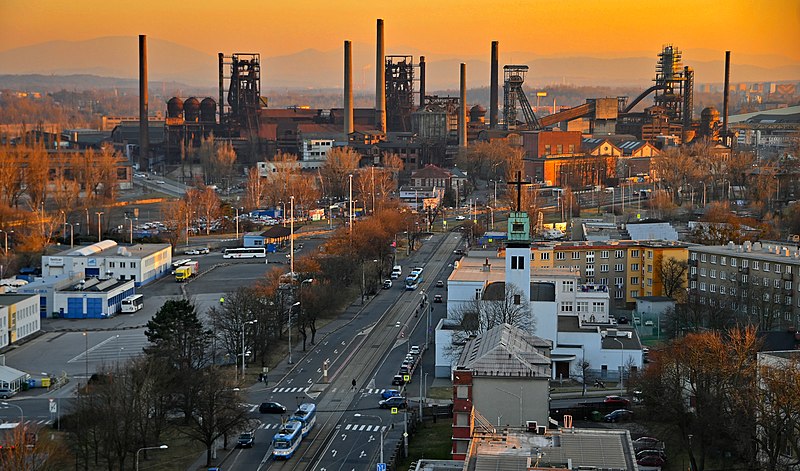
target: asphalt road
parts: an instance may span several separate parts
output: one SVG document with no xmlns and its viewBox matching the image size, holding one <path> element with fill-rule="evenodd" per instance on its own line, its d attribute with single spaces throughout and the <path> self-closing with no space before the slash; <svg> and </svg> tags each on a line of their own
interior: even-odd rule
<svg viewBox="0 0 800 471">
<path fill-rule="evenodd" d="M 253 409 L 253 415 L 263 421 L 257 432 L 257 442 L 253 448 L 234 450 L 223 463 L 226 470 L 356 470 L 374 469 L 380 454 L 380 433 L 384 432 L 386 457 L 402 437 L 403 414 L 392 415 L 390 410 L 379 409 L 380 392 L 392 388 L 391 382 L 411 344 L 424 346 L 427 320 L 424 314 L 414 316 L 421 299 L 421 290 L 405 291 L 401 281 L 388 290 L 383 290 L 362 309 L 355 311 L 349 323 L 333 332 L 303 353 L 297 345 L 293 353 L 295 362 L 290 373 L 281 379 L 271 377 L 263 392 L 251 390 L 247 399 Z M 272 461 L 270 440 L 281 420 L 280 416 L 257 414 L 257 404 L 266 400 L 281 402 L 292 412 L 300 402 L 316 402 L 318 409 L 317 425 L 303 441 L 295 456 L 287 461 Z M 445 280 L 451 269 L 452 252 L 461 239 L 460 233 L 436 234 L 404 264 L 404 272 L 408 274 L 411 265 L 423 264 L 425 268 L 423 289 L 444 295 L 446 290 L 433 288 L 437 279 Z M 419 398 L 420 375 L 425 383 L 425 370 L 433 372 L 433 351 L 427 351 L 422 358 L 406 393 L 413 398 Z M 435 304 L 430 323 L 431 329 L 445 313 L 444 304 Z M 329 362 L 328 377 L 326 382 L 322 370 L 325 359 Z M 356 389 L 352 388 L 352 379 L 356 379 Z M 418 402 L 409 401 L 411 406 L 417 406 Z"/>
</svg>

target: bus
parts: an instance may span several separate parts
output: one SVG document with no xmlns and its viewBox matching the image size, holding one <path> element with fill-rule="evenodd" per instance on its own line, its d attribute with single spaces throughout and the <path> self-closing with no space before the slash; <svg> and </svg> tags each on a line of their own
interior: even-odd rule
<svg viewBox="0 0 800 471">
<path fill-rule="evenodd" d="M 291 419 L 282 425 L 278 431 L 273 437 L 272 442 L 273 453 L 272 454 L 274 459 L 290 459 L 301 443 L 303 436 L 302 432 L 303 424 L 297 420 Z"/>
<path fill-rule="evenodd" d="M 128 313 L 137 312 L 143 308 L 143 294 L 136 294 L 124 298 L 121 302 L 121 311 Z"/>
<path fill-rule="evenodd" d="M 302 423 L 303 425 L 302 433 L 303 437 L 307 436 L 310 431 L 316 423 L 316 405 L 312 403 L 301 403 L 298 408 L 290 419 L 291 420 L 296 420 Z"/>
<path fill-rule="evenodd" d="M 253 247 L 251 248 L 241 248 L 225 249 L 224 253 L 223 258 L 227 259 L 234 258 L 266 258 L 266 249 L 263 247 Z"/>
<path fill-rule="evenodd" d="M 406 278 L 405 283 L 405 289 L 408 291 L 412 291 L 418 288 L 419 284 L 422 280 L 422 275 L 419 273 L 412 273 Z"/>
</svg>

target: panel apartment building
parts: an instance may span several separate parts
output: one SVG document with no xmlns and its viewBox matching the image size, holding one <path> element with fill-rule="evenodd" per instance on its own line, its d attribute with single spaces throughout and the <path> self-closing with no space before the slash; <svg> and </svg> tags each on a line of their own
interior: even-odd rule
<svg viewBox="0 0 800 471">
<path fill-rule="evenodd" d="M 689 294 L 700 303 L 732 311 L 763 330 L 780 330 L 800 327 L 800 247 L 758 242 L 739 245 L 731 243 L 724 246 L 690 246 L 689 251 Z"/>
<path fill-rule="evenodd" d="M 608 286 L 612 309 L 634 309 L 637 298 L 644 296 L 664 296 L 664 289 L 660 268 L 665 261 L 671 258 L 686 262 L 688 255 L 688 244 L 671 241 L 611 241 L 595 242 L 586 241 L 533 244 L 531 256 L 531 268 L 568 268 L 580 272 L 580 284 Z"/>
</svg>

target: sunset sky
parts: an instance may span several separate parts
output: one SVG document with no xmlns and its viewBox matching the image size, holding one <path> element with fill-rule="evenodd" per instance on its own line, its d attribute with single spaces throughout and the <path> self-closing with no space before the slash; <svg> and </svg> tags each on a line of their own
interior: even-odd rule
<svg viewBox="0 0 800 471">
<path fill-rule="evenodd" d="M 387 52 L 399 52 L 394 48 L 409 47 L 428 54 L 457 55 L 485 54 L 490 40 L 500 40 L 503 51 L 525 51 L 543 55 L 585 55 L 602 57 L 653 54 L 665 43 L 675 43 L 685 50 L 704 49 L 715 52 L 730 49 L 739 54 L 771 54 L 800 61 L 800 0 L 675 0 L 667 2 L 640 0 L 404 0 L 400 1 L 314 0 L 219 1 L 215 0 L 172 1 L 166 0 L 138 0 L 134 2 L 86 0 L 1 0 L 0 5 L 0 51 L 53 40 L 82 40 L 105 36 L 124 36 L 142 34 L 179 43 L 209 53 L 234 50 L 259 52 L 265 56 L 279 56 L 310 48 L 328 51 L 340 47 L 343 39 L 366 44 L 374 44 L 375 18 L 385 19 Z"/>
</svg>

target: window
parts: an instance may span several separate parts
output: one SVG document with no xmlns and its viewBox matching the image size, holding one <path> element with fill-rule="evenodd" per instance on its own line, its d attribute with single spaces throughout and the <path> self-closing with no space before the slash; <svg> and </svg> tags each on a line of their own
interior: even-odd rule
<svg viewBox="0 0 800 471">
<path fill-rule="evenodd" d="M 700 269 L 700 275 L 701 277 L 705 277 L 707 275 L 707 271 L 706 268 L 702 267 Z"/>
<path fill-rule="evenodd" d="M 587 265 L 585 269 L 585 276 L 588 277 L 593 277 L 594 275 L 594 265 Z"/>
<path fill-rule="evenodd" d="M 576 304 L 576 312 L 588 312 L 588 301 L 578 301 Z"/>
<path fill-rule="evenodd" d="M 631 270 L 634 271 L 639 271 L 639 265 L 638 263 L 634 263 L 632 264 L 631 265 Z"/>
<path fill-rule="evenodd" d="M 781 302 L 781 298 L 780 294 L 774 294 L 773 298 L 773 302 L 775 303 L 779 303 Z"/>
<path fill-rule="evenodd" d="M 592 302 L 592 312 L 597 313 L 604 313 L 605 311 L 605 303 L 603 302 Z"/>
<path fill-rule="evenodd" d="M 774 266 L 774 272 L 779 274 L 780 272 L 781 274 L 781 265 L 776 263 Z"/>
<path fill-rule="evenodd" d="M 717 270 L 715 269 L 711 269 L 709 273 L 710 278 L 716 278 L 717 276 Z"/>
<path fill-rule="evenodd" d="M 608 282 L 608 278 L 600 278 L 599 280 L 599 284 L 605 286 L 607 286 Z"/>
<path fill-rule="evenodd" d="M 697 289 L 697 282 L 695 281 L 691 281 L 690 284 L 690 288 L 693 290 Z"/>
<path fill-rule="evenodd" d="M 709 291 L 713 293 L 716 293 L 717 291 L 717 285 L 712 283 L 712 284 L 709 285 Z"/>
<path fill-rule="evenodd" d="M 696 275 L 697 273 L 697 267 L 691 267 L 690 270 L 690 274 L 692 275 Z"/>
<path fill-rule="evenodd" d="M 609 265 L 607 264 L 601 264 L 600 268 L 600 272 L 608 272 L 609 270 Z"/>
<path fill-rule="evenodd" d="M 700 288 L 699 286 L 700 291 L 705 291 L 707 290 L 705 282 L 700 282 Z"/>
<path fill-rule="evenodd" d="M 566 253 L 564 252 L 557 252 L 556 255 L 556 260 L 565 260 L 566 258 Z"/>
<path fill-rule="evenodd" d="M 769 285 L 769 279 L 767 278 L 763 278 L 763 285 L 764 287 L 768 287 Z"/>
<path fill-rule="evenodd" d="M 120 268 L 126 268 L 126 262 L 120 262 Z"/>
<path fill-rule="evenodd" d="M 652 264 L 648 264 L 647 267 L 647 271 L 648 273 L 652 273 L 653 271 L 653 266 Z"/>
<path fill-rule="evenodd" d="M 690 255 L 690 260 L 696 261 L 697 259 L 697 253 L 693 252 Z"/>
<path fill-rule="evenodd" d="M 556 147 L 556 153 L 558 154 L 562 154 L 563 152 L 563 145 L 561 144 L 557 144 Z"/>
<path fill-rule="evenodd" d="M 789 306 L 790 304 L 791 306 L 791 296 L 785 296 L 785 305 Z"/>
<path fill-rule="evenodd" d="M 609 252 L 608 250 L 605 250 L 601 251 L 601 258 L 604 259 L 608 259 L 609 257 Z"/>
<path fill-rule="evenodd" d="M 730 261 L 730 266 L 733 267 L 737 267 L 737 259 L 735 258 L 731 258 Z"/>
<path fill-rule="evenodd" d="M 620 272 L 624 271 L 623 265 L 621 264 L 615 264 L 615 266 L 614 270 L 618 272 Z"/>
<path fill-rule="evenodd" d="M 730 287 L 729 290 L 729 294 L 732 295 L 736 295 L 736 288 L 734 287 Z"/>
<path fill-rule="evenodd" d="M 581 253 L 577 251 L 573 251 L 575 252 L 572 252 L 572 259 L 575 260 L 581 259 L 580 258 Z"/>
<path fill-rule="evenodd" d="M 648 259 L 652 259 L 653 257 L 653 252 L 652 250 L 648 250 L 647 253 L 647 257 Z"/>
<path fill-rule="evenodd" d="M 711 255 L 710 258 L 710 263 L 712 264 L 716 264 L 717 260 L 717 256 L 715 255 Z"/>
<path fill-rule="evenodd" d="M 749 260 L 742 260 L 741 263 L 741 267 L 744 268 L 748 268 L 749 264 Z"/>
<path fill-rule="evenodd" d="M 743 274 L 741 278 L 742 283 L 747 283 L 748 281 L 748 275 L 744 274 Z"/>
<path fill-rule="evenodd" d="M 725 266 L 726 266 L 726 259 L 728 259 L 724 256 L 720 256 L 720 265 Z"/>
<path fill-rule="evenodd" d="M 590 257 L 592 260 L 595 256 L 595 251 L 589 251 L 587 252 L 586 253 L 587 262 Z"/>
<path fill-rule="evenodd" d="M 624 295 L 624 291 L 622 290 L 616 290 L 615 293 L 615 299 L 623 299 Z"/>
<path fill-rule="evenodd" d="M 544 149 L 545 155 L 549 155 L 551 152 L 551 145 L 547 144 L 544 147 Z"/>
<path fill-rule="evenodd" d="M 616 250 L 615 253 L 615 258 L 619 259 L 624 257 L 624 255 L 623 250 Z"/>
<path fill-rule="evenodd" d="M 763 271 L 768 272 L 770 271 L 770 263 L 768 262 L 764 262 L 763 265 Z"/>
<path fill-rule="evenodd" d="M 566 301 L 561 303 L 561 312 L 572 312 L 573 310 L 573 303 L 568 301 Z"/>
<path fill-rule="evenodd" d="M 511 259 L 511 269 L 514 270 L 524 270 L 524 261 L 525 257 L 521 256 L 512 256 Z"/>
<path fill-rule="evenodd" d="M 516 305 L 520 305 L 521 303 L 521 297 L 519 294 L 515 294 L 514 297 L 514 304 Z"/>
<path fill-rule="evenodd" d="M 719 293 L 722 295 L 725 295 L 726 293 L 726 287 L 724 285 L 720 285 L 719 289 Z"/>
<path fill-rule="evenodd" d="M 639 277 L 631 277 L 630 282 L 633 285 L 638 285 L 639 283 Z"/>
<path fill-rule="evenodd" d="M 719 278 L 722 280 L 726 280 L 727 278 L 727 272 L 724 270 L 720 270 L 719 274 Z"/>
<path fill-rule="evenodd" d="M 707 260 L 707 254 L 703 253 L 702 255 L 701 253 L 701 262 L 704 262 L 704 264 Z"/>
<path fill-rule="evenodd" d="M 624 282 L 624 281 L 623 277 L 615 277 L 614 280 L 615 285 L 620 286 L 622 286 Z"/>
<path fill-rule="evenodd" d="M 648 287 L 652 287 L 653 283 L 653 282 L 652 278 L 648 278 L 647 281 L 647 285 Z"/>
<path fill-rule="evenodd" d="M 637 249 L 631 251 L 631 257 L 639 257 L 639 250 Z"/>
<path fill-rule="evenodd" d="M 550 253 L 548 252 L 542 252 L 540 255 L 540 259 L 543 260 L 550 260 Z"/>
<path fill-rule="evenodd" d="M 111 261 L 109 263 L 109 268 L 115 268 L 115 262 Z"/>
<path fill-rule="evenodd" d="M 457 388 L 457 398 L 460 399 L 467 399 L 469 396 L 469 387 L 465 385 L 458 385 Z"/>
<path fill-rule="evenodd" d="M 785 269 L 785 273 L 787 274 L 791 274 L 792 272 L 792 267 L 789 265 L 787 265 Z"/>
<path fill-rule="evenodd" d="M 784 284 L 784 288 L 787 290 L 791 290 L 792 288 L 792 282 L 790 281 L 785 281 Z"/>
<path fill-rule="evenodd" d="M 563 281 L 562 284 L 562 292 L 574 292 L 574 286 L 575 282 L 571 280 L 567 281 Z"/>
<path fill-rule="evenodd" d="M 759 261 L 755 260 L 753 261 L 752 262 L 752 267 L 754 270 L 758 270 L 759 268 Z"/>
<path fill-rule="evenodd" d="M 637 298 L 639 295 L 639 290 L 631 290 L 630 293 L 630 297 L 635 298 Z"/>
<path fill-rule="evenodd" d="M 781 284 L 779 279 L 774 279 L 774 283 L 773 287 L 777 289 L 780 288 Z"/>
<path fill-rule="evenodd" d="M 136 268 L 136 262 L 130 262 L 130 267 L 132 268 Z"/>
</svg>

